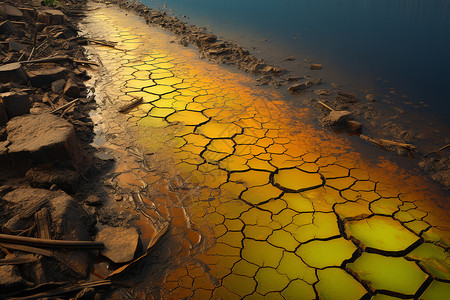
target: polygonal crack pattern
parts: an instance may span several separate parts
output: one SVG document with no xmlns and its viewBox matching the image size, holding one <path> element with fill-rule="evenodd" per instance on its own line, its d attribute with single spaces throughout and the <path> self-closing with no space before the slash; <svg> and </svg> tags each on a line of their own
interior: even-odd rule
<svg viewBox="0 0 450 300">
<path fill-rule="evenodd" d="M 135 129 L 133 138 L 152 156 L 156 175 L 124 168 L 117 171 L 122 184 L 135 188 L 142 182 L 152 185 L 160 176 L 177 177 L 194 192 L 189 193 L 182 189 L 170 191 L 186 209 L 193 225 L 203 236 L 203 247 L 192 249 L 176 266 L 160 271 L 166 275 L 159 284 L 163 294 L 169 298 L 230 299 L 269 297 L 279 299 L 347 299 L 395 297 L 405 298 L 444 299 L 449 293 L 448 210 L 432 203 L 445 203 L 448 198 L 423 177 L 405 171 L 392 162 L 381 157 L 375 164 L 366 161 L 349 147 L 347 140 L 311 127 L 306 110 L 294 110 L 282 101 L 283 96 L 275 90 L 257 90 L 250 77 L 198 59 L 195 51 L 172 43 L 172 36 L 146 24 L 132 14 L 97 4 L 89 13 L 84 23 L 84 31 L 90 35 L 118 42 L 116 49 L 96 45 L 87 48 L 102 60 L 107 75 L 100 83 L 112 102 L 111 111 L 142 96 L 143 104 L 129 111 L 125 116 L 128 126 Z M 124 116 L 112 113 L 110 128 L 124 121 Z M 182 226 L 174 224 L 178 231 L 177 236 L 189 240 L 190 234 L 183 235 Z M 128 180 L 124 174 L 133 174 L 135 180 Z"/>
</svg>

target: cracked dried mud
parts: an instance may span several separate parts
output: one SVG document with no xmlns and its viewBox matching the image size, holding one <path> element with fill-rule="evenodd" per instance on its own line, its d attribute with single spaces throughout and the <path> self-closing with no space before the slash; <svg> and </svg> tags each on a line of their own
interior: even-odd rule
<svg viewBox="0 0 450 300">
<path fill-rule="evenodd" d="M 142 19 L 113 6 L 91 3 L 89 12 L 81 25 L 86 35 L 118 42 L 117 49 L 98 45 L 88 46 L 87 51 L 103 63 L 96 89 L 99 104 L 97 128 L 102 148 L 116 151 L 117 165 L 112 183 L 119 188 L 141 192 L 144 197 L 140 208 L 150 220 L 168 219 L 171 224 L 169 235 L 155 252 L 129 281 L 142 293 L 165 299 L 259 299 L 263 298 L 278 299 L 395 299 L 400 298 L 443 299 L 450 294 L 449 257 L 448 196 L 435 184 L 416 172 L 404 169 L 386 158 L 369 159 L 354 150 L 346 139 L 312 126 L 306 109 L 292 108 L 276 89 L 255 87 L 253 78 L 230 68 L 199 59 L 196 50 L 171 43 L 173 37 L 160 29 L 146 25 Z M 143 98 L 143 104 L 124 114 L 117 113 L 118 107 L 134 100 L 133 96 Z M 145 237 L 150 238 L 154 232 L 138 222 Z M 134 207 L 126 198 L 121 204 L 126 208 Z"/>
</svg>

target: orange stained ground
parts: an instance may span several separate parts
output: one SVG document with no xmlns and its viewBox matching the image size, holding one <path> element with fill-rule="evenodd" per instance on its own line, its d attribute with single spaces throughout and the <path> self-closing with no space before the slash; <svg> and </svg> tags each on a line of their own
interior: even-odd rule
<svg viewBox="0 0 450 300">
<path fill-rule="evenodd" d="M 118 163 L 115 180 L 119 188 L 139 191 L 147 195 L 141 207 L 152 219 L 165 218 L 171 222 L 170 236 L 164 259 L 172 263 L 152 265 L 136 284 L 144 294 L 173 299 L 189 298 L 198 299 L 262 299 L 358 299 L 362 297 L 377 299 L 417 298 L 438 299 L 450 294 L 450 283 L 448 209 L 443 206 L 449 197 L 429 180 L 413 171 L 405 170 L 382 156 L 370 159 L 353 150 L 347 140 L 330 132 L 312 127 L 308 110 L 295 108 L 275 89 L 255 87 L 253 78 L 229 68 L 199 59 L 197 51 L 174 43 L 176 37 L 147 25 L 133 14 L 91 3 L 92 10 L 84 21 L 84 31 L 93 37 L 116 41 L 118 49 L 91 45 L 88 50 L 102 61 L 104 66 L 97 90 L 102 99 L 99 112 L 103 118 L 102 130 L 107 142 L 104 146 L 124 154 L 132 142 L 142 153 L 133 153 Z M 116 114 L 117 108 L 132 101 L 135 97 L 142 97 L 145 103 L 123 115 Z M 152 235 L 152 229 L 146 230 L 144 220 L 138 222 L 145 235 Z M 131 161 L 148 159 L 149 166 L 145 168 Z"/>
</svg>

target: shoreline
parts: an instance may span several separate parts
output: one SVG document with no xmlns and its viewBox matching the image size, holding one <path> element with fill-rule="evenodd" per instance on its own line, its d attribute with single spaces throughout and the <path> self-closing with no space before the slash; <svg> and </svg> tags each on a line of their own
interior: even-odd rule
<svg viewBox="0 0 450 300">
<path fill-rule="evenodd" d="M 441 149 L 450 143 L 450 139 L 445 134 L 432 140 L 429 136 L 435 136 L 435 132 L 429 132 L 434 128 L 428 128 L 423 132 L 418 132 L 405 125 L 404 109 L 398 108 L 393 109 L 387 99 L 384 104 L 374 95 L 369 92 L 365 94 L 354 92 L 354 89 L 341 89 L 338 84 L 323 82 L 320 76 L 293 76 L 284 69 L 269 63 L 252 55 L 250 51 L 239 46 L 236 42 L 218 39 L 216 35 L 207 32 L 208 29 L 188 24 L 175 16 L 171 16 L 164 12 L 150 8 L 139 2 L 124 0 L 99 0 L 99 2 L 115 4 L 124 9 L 133 11 L 145 19 L 148 24 L 157 25 L 179 37 L 178 43 L 186 46 L 190 44 L 196 47 L 203 58 L 221 64 L 235 65 L 239 69 L 257 77 L 255 81 L 256 85 L 268 85 L 287 90 L 291 89 L 292 99 L 303 106 L 311 107 L 319 122 L 325 127 L 358 135 L 362 134 L 362 139 L 385 151 L 391 151 L 414 160 L 418 166 L 434 180 L 438 182 L 446 189 L 450 189 L 450 155 L 446 154 L 447 148 Z M 319 101 L 336 110 L 350 111 L 351 124 L 338 120 L 333 124 L 328 117 L 330 110 L 322 105 Z M 388 140 L 387 144 L 382 142 Z"/>
</svg>

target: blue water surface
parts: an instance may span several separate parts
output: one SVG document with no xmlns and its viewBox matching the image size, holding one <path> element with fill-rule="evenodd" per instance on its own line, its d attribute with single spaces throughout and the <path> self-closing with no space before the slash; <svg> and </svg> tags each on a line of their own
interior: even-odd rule
<svg viewBox="0 0 450 300">
<path fill-rule="evenodd" d="M 450 109 L 450 1 L 446 0 L 231 0 L 225 1 L 203 0 L 141 0 L 149 7 L 171 11 L 182 19 L 192 24 L 211 27 L 215 33 L 227 39 L 233 39 L 245 46 L 249 46 L 251 41 L 269 40 L 265 54 L 276 60 L 276 55 L 294 55 L 301 61 L 305 58 L 324 65 L 324 71 L 341 77 L 369 88 L 376 86 L 381 81 L 389 81 L 390 86 L 416 101 L 424 101 L 433 113 L 448 120 Z"/>
</svg>

